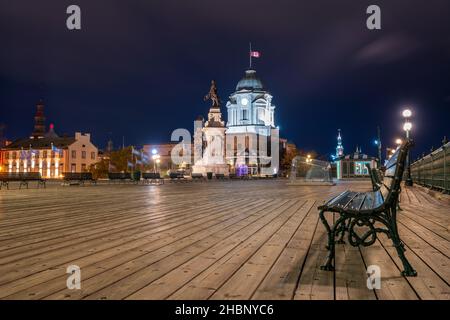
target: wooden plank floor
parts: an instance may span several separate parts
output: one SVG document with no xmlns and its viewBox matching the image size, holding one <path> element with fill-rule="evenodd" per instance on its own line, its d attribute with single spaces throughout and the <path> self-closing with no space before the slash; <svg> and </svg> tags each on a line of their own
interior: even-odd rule
<svg viewBox="0 0 450 320">
<path fill-rule="evenodd" d="M 317 206 L 326 199 L 346 189 L 370 190 L 370 182 L 343 182 L 335 186 L 286 186 L 286 181 L 217 181 L 205 183 L 177 183 L 160 186 L 108 185 L 63 187 L 55 183 L 49 185 L 47 189 L 0 190 L 0 299 L 338 299 L 450 299 L 450 205 L 429 195 L 421 188 L 404 188 L 401 198 L 402 208 L 398 220 L 400 234 L 405 243 L 408 258 L 420 275 L 414 279 L 400 276 L 401 264 L 389 239 L 382 235 L 372 247 L 354 248 L 348 245 L 337 245 L 336 272 L 328 272 L 318 269 L 326 255 L 326 233 L 318 218 Z M 380 266 L 382 279 L 380 290 L 368 290 L 366 284 L 366 267 L 373 264 Z M 66 269 L 70 264 L 81 267 L 81 290 L 66 289 Z"/>
</svg>

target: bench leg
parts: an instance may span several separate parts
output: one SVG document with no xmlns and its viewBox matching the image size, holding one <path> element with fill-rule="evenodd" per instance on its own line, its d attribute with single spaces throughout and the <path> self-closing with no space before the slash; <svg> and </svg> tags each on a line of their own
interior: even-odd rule
<svg viewBox="0 0 450 320">
<path fill-rule="evenodd" d="M 341 230 L 337 230 L 340 235 L 339 239 L 335 242 L 338 244 L 345 244 L 344 238 L 345 234 L 345 233 L 348 229 L 350 225 L 351 221 L 351 219 L 349 219 L 347 225 L 344 219 L 341 224 L 343 225 L 339 228 L 343 228 Z M 336 226 L 337 228 L 337 225 Z"/>
<path fill-rule="evenodd" d="M 398 255 L 403 265 L 404 270 L 400 273 L 404 276 L 417 276 L 417 273 L 413 268 L 407 259 L 405 255 L 406 250 L 403 243 L 400 238 L 398 232 L 397 224 L 396 219 L 396 210 L 392 210 L 392 216 L 391 225 L 389 229 L 391 238 L 394 246 L 396 249 Z"/>
<path fill-rule="evenodd" d="M 329 224 L 324 216 L 324 212 L 322 209 L 319 214 L 320 219 L 323 224 L 324 225 L 327 232 L 328 238 L 328 243 L 327 248 L 329 252 L 325 264 L 320 267 L 321 270 L 332 271 L 334 271 L 333 260 L 334 262 L 335 250 L 335 236 L 334 229 L 330 228 Z"/>
</svg>

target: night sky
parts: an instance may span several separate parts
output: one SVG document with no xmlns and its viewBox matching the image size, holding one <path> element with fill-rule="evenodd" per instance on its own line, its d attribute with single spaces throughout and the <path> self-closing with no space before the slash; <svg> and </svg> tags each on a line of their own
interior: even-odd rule
<svg viewBox="0 0 450 320">
<path fill-rule="evenodd" d="M 362 146 L 362 151 L 375 156 L 376 125 L 381 125 L 383 146 L 391 145 L 402 133 L 401 107 L 409 103 L 414 113 L 412 134 L 416 141 L 414 155 L 438 146 L 444 135 L 449 135 L 450 103 L 450 2 L 446 0 L 415 1 L 411 0 L 368 1 L 358 0 L 321 1 L 247 0 L 196 1 L 168 0 L 126 1 L 96 0 L 46 1 L 0 0 L 0 123 L 6 124 L 5 136 L 10 139 L 29 136 L 32 130 L 36 102 L 43 97 L 46 107 L 47 125 L 54 122 L 56 132 L 72 134 L 76 131 L 90 132 L 95 143 L 102 149 L 111 136 L 116 147 L 122 144 L 122 135 L 126 144 L 160 143 L 169 141 L 172 130 L 184 127 L 192 131 L 194 118 L 200 114 L 206 116 L 210 103 L 202 101 L 212 78 L 216 80 L 221 98 L 225 103 L 248 66 L 248 42 L 252 42 L 253 49 L 261 52 L 262 57 L 254 61 L 254 67 L 274 98 L 276 123 L 280 126 L 282 136 L 296 143 L 299 148 L 317 151 L 324 154 L 335 152 L 337 129 L 341 127 L 345 152 L 354 151 L 356 145 Z M 80 5 L 82 13 L 82 31 L 69 31 L 66 27 L 66 7 L 71 4 Z M 366 7 L 371 4 L 380 5 L 382 12 L 382 30 L 371 31 L 366 28 Z M 225 105 L 222 110 L 226 119 Z"/>
</svg>

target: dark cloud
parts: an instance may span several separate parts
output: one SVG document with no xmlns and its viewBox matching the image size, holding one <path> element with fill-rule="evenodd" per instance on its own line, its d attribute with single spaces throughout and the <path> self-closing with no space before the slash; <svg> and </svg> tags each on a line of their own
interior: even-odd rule
<svg viewBox="0 0 450 320">
<path fill-rule="evenodd" d="M 31 2 L 0 0 L 0 121 L 9 125 L 6 134 L 11 138 L 27 136 L 32 126 L 35 101 L 41 97 L 45 98 L 47 116 L 60 132 L 89 131 L 100 146 L 104 145 L 111 132 L 118 145 L 124 134 L 128 143 L 167 141 L 173 128 L 185 127 L 191 129 L 194 117 L 207 112 L 207 105 L 201 100 L 212 78 L 217 80 L 222 100 L 226 100 L 248 65 L 248 42 L 252 41 L 254 48 L 262 52 L 262 58 L 255 61 L 256 70 L 274 96 L 277 123 L 282 127 L 282 135 L 302 146 L 325 153 L 333 151 L 336 128 L 343 128 L 347 150 L 353 150 L 356 144 L 368 149 L 379 123 L 387 140 L 402 133 L 397 112 L 406 100 L 416 106 L 418 149 L 426 147 L 447 134 L 448 102 L 441 99 L 449 95 L 450 69 L 448 55 L 450 51 L 448 0 L 436 0 L 431 3 L 410 0 L 376 1 L 382 10 L 382 31 L 369 31 L 366 27 L 366 8 L 372 1 L 342 0 L 338 1 L 258 0 L 152 0 L 106 1 L 76 0 L 82 9 L 82 31 L 70 32 L 65 27 L 66 7 L 74 2 L 44 0 Z"/>
<path fill-rule="evenodd" d="M 420 48 L 421 44 L 415 39 L 404 34 L 391 34 L 380 37 L 366 45 L 357 52 L 355 56 L 355 61 L 359 64 L 383 64 L 395 62 L 408 56 L 415 53 Z"/>
</svg>

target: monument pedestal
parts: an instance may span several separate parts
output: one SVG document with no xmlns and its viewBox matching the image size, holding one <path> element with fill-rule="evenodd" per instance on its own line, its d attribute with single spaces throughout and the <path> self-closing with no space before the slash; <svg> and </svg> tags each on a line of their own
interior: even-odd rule
<svg viewBox="0 0 450 320">
<path fill-rule="evenodd" d="M 205 176 L 208 172 L 212 172 L 214 174 L 223 174 L 227 176 L 229 175 L 229 170 L 228 165 L 224 164 L 217 164 L 213 165 L 195 165 L 191 168 L 193 173 L 201 174 Z"/>
</svg>

